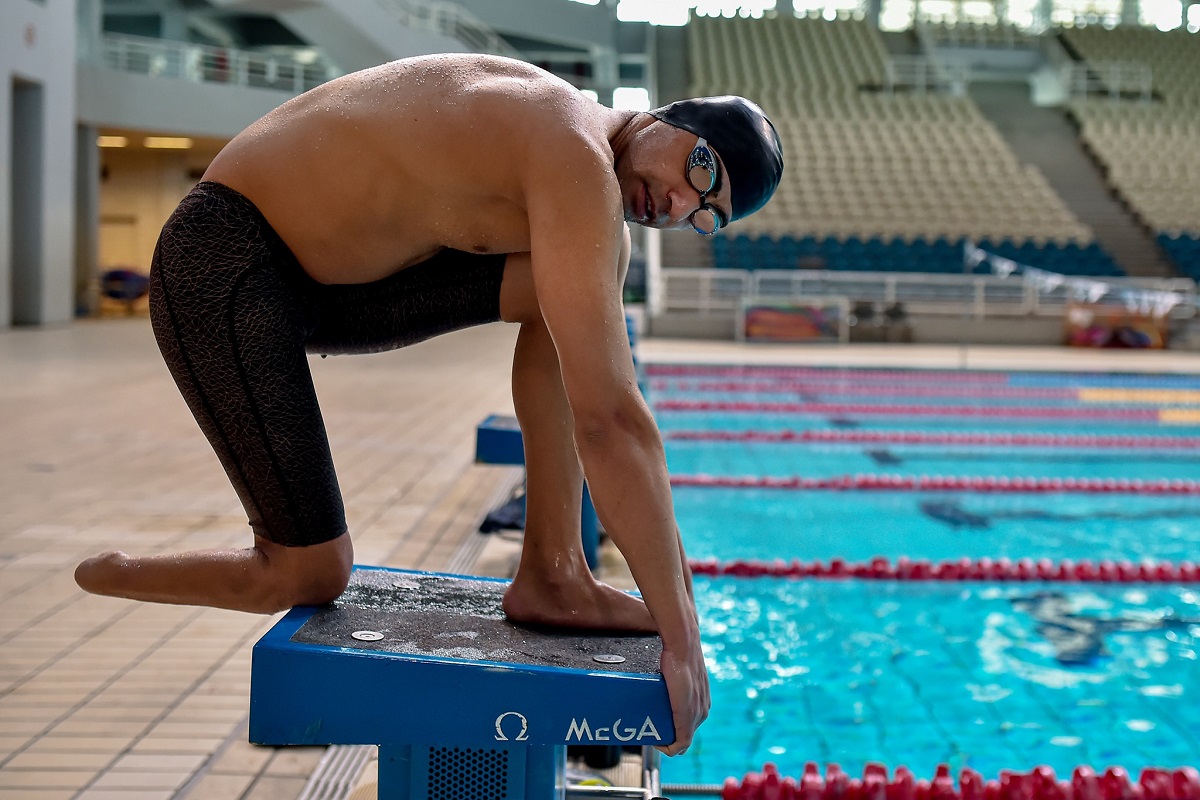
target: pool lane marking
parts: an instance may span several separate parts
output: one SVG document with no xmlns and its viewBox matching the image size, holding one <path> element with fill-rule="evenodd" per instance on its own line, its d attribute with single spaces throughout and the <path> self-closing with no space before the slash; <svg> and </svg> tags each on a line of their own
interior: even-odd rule
<svg viewBox="0 0 1200 800">
<path fill-rule="evenodd" d="M 1110 403 L 1172 405 L 1200 405 L 1200 391 L 1179 389 L 1114 389 L 1089 387 L 1078 389 L 1078 400 L 1084 403 Z"/>
<path fill-rule="evenodd" d="M 746 430 L 671 430 L 664 433 L 667 440 L 784 443 L 806 444 L 812 443 L 888 444 L 1038 447 L 1112 448 L 1129 449 L 1200 449 L 1200 437 L 1168 436 L 1057 434 L 949 433 L 914 431 L 785 430 L 779 431 Z"/>
<path fill-rule="evenodd" d="M 702 392 L 817 395 L 822 396 L 870 396 L 1049 399 L 1075 401 L 1079 399 L 1079 390 L 1072 388 L 1015 387 L 988 385 L 979 386 L 944 384 L 915 386 L 894 383 L 877 384 L 855 381 L 817 380 L 790 381 L 770 380 L 677 381 L 675 387 L 668 381 L 659 379 L 651 383 L 652 390 L 671 392 Z"/>
</svg>

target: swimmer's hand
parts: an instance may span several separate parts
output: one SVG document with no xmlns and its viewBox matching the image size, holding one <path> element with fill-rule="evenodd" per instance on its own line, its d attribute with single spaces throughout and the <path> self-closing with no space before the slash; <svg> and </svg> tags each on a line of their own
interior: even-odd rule
<svg viewBox="0 0 1200 800">
<path fill-rule="evenodd" d="M 660 668 L 667 685 L 675 728 L 675 741 L 669 745 L 656 748 L 667 756 L 679 755 L 685 752 L 691 744 L 695 731 L 708 715 L 710 704 L 710 695 L 708 677 L 700 645 L 698 631 L 690 641 L 681 646 L 670 647 L 665 641 L 660 664 Z"/>
</svg>

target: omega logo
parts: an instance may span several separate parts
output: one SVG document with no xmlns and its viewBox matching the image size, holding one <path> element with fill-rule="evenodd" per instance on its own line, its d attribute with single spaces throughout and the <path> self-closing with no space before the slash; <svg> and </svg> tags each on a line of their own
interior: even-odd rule
<svg viewBox="0 0 1200 800">
<path fill-rule="evenodd" d="M 509 737 L 504 730 L 506 717 L 515 717 L 519 722 L 519 731 L 512 740 L 515 741 L 526 741 L 528 738 L 528 720 L 523 714 L 513 711 L 509 711 L 503 713 L 496 718 L 495 723 L 495 739 L 498 741 L 509 741 Z M 516 727 L 516 721 L 508 725 L 509 732 L 513 732 Z"/>
</svg>

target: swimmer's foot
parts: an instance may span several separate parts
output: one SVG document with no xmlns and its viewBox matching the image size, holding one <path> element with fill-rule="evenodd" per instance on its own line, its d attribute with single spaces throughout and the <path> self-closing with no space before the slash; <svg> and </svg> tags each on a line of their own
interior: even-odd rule
<svg viewBox="0 0 1200 800">
<path fill-rule="evenodd" d="M 319 544 L 300 547 L 287 547 L 256 537 L 255 547 L 240 549 L 229 548 L 193 551 L 166 555 L 132 557 L 120 551 L 112 551 L 84 561 L 75 570 L 75 580 L 82 589 L 93 594 L 149 602 L 212 607 L 256 613 L 271 614 L 299 605 L 321 605 L 336 599 L 345 588 L 352 568 L 353 552 L 349 534 Z"/>
<path fill-rule="evenodd" d="M 657 632 L 657 626 L 642 600 L 597 581 L 588 572 L 573 578 L 558 574 L 552 576 L 532 575 L 527 571 L 520 571 L 503 597 L 503 609 L 510 620 L 517 623 L 574 629 L 651 633 Z"/>
</svg>

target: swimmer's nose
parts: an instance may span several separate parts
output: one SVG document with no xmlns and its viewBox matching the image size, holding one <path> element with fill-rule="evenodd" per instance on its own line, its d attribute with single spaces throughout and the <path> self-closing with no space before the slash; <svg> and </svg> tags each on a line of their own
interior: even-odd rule
<svg viewBox="0 0 1200 800">
<path fill-rule="evenodd" d="M 668 213 L 671 222 L 677 224 L 687 219 L 700 205 L 699 194 L 693 190 L 687 191 L 673 190 L 668 195 L 669 208 Z"/>
</svg>

